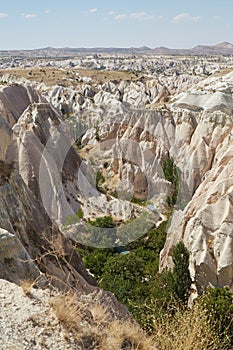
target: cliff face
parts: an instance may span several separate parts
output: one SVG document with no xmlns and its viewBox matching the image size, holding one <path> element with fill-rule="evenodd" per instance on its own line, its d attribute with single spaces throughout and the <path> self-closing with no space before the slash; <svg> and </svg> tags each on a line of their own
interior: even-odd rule
<svg viewBox="0 0 233 350">
<path fill-rule="evenodd" d="M 77 169 L 79 157 L 71 147 L 69 133 L 65 136 L 64 126 L 59 113 L 47 104 L 36 103 L 28 106 L 26 101 L 24 114 L 17 118 L 18 122 L 14 124 L 14 141 L 11 128 L 5 119 L 1 124 L 4 137 L 0 139 L 1 146 L 0 175 L 0 279 L 6 279 L 19 285 L 22 280 L 32 280 L 41 287 L 52 286 L 64 291 L 72 289 L 78 294 L 98 294 L 100 302 L 108 308 L 113 309 L 117 317 L 129 317 L 126 309 L 118 303 L 114 296 L 97 288 L 95 281 L 85 268 L 80 257 L 70 240 L 59 230 L 57 225 L 49 216 L 44 207 L 40 195 L 38 178 L 39 172 L 39 166 L 47 140 L 56 140 L 52 135 L 60 135 L 63 143 L 56 143 L 51 146 L 50 160 L 53 155 L 53 162 L 59 168 L 57 176 L 61 175 L 60 183 L 63 177 L 73 185 L 72 175 Z M 58 198 L 55 204 L 63 206 L 63 202 Z M 13 96 L 9 104 L 15 105 Z M 9 154 L 14 161 L 9 162 Z M 7 113 L 3 114 L 6 118 Z M 63 150 L 65 154 L 63 159 Z"/>
<path fill-rule="evenodd" d="M 161 267 L 171 263 L 172 246 L 180 239 L 184 240 L 191 253 L 190 267 L 197 284 L 199 291 L 209 284 L 216 286 L 233 285 L 233 243 L 232 238 L 233 232 L 232 227 L 232 177 L 233 173 L 232 158 L 233 147 L 232 130 L 232 120 L 233 102 L 232 97 L 233 73 L 227 75 L 217 79 L 210 78 L 199 85 L 199 89 L 191 91 L 184 95 L 173 104 L 174 113 L 182 115 L 190 115 L 196 122 L 196 127 L 185 147 L 181 147 L 186 166 L 190 165 L 190 173 L 195 174 L 195 184 L 193 197 L 184 210 L 174 216 L 168 235 L 167 241 L 161 256 Z M 177 147 L 172 154 L 182 170 L 182 160 L 176 157 L 177 153 Z M 200 111 L 194 111 L 198 107 Z"/>
<path fill-rule="evenodd" d="M 13 169 L 7 180 L 1 183 L 0 188 L 0 216 L 1 238 L 1 262 L 3 266 L 2 272 L 5 278 L 9 279 L 10 281 L 19 283 L 22 278 L 26 279 L 40 276 L 39 269 L 45 273 L 45 276 L 53 281 L 55 285 L 63 285 L 73 283 L 77 278 L 77 282 L 85 290 L 85 285 L 87 290 L 92 290 L 87 281 L 95 284 L 94 280 L 89 276 L 81 262 L 81 260 L 67 239 L 65 239 L 56 226 L 54 226 L 43 208 L 31 192 L 26 186 L 20 176 Z M 59 270 L 59 260 L 64 269 L 65 270 Z M 10 273 L 6 275 L 6 268 Z"/>
<path fill-rule="evenodd" d="M 11 126 L 13 126 L 24 111 L 31 103 L 36 102 L 41 102 L 45 101 L 38 92 L 29 85 L 23 86 L 24 85 L 19 85 L 15 83 L 9 86 L 4 86 L 0 88 L 0 113 L 7 123 Z"/>
</svg>

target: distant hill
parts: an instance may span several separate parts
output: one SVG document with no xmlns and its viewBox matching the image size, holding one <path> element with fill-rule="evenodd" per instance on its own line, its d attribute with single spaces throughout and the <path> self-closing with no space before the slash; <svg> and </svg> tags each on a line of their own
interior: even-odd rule
<svg viewBox="0 0 233 350">
<path fill-rule="evenodd" d="M 161 47 L 153 49 L 151 51 L 156 54 L 173 55 L 233 55 L 233 44 L 227 42 L 223 42 L 216 45 L 209 46 L 205 45 L 199 45 L 193 48 L 189 49 L 170 49 L 165 47 Z"/>
<path fill-rule="evenodd" d="M 209 46 L 207 45 L 199 45 L 193 48 L 189 49 L 175 49 L 164 47 L 159 47 L 152 49 L 148 47 L 144 46 L 137 48 L 133 47 L 127 48 L 104 47 L 86 48 L 68 48 L 70 47 L 58 48 L 48 47 L 39 49 L 29 50 L 0 50 L 0 56 L 23 57 L 29 56 L 32 57 L 70 57 L 79 56 L 90 54 L 90 55 L 111 54 L 127 54 L 132 55 L 143 54 L 166 55 L 200 55 L 198 56 L 207 55 L 233 55 L 233 44 L 227 42 L 223 42 L 216 45 Z"/>
</svg>

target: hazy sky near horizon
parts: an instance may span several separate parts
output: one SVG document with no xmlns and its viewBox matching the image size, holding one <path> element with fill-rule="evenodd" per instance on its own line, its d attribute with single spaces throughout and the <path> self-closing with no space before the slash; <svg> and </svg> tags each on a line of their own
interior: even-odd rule
<svg viewBox="0 0 233 350">
<path fill-rule="evenodd" d="M 120 0 L 113 2 L 106 0 L 88 0 L 84 1 L 76 0 L 4 0 L 0 0 L 0 28 L 1 34 L 0 49 L 30 49 L 50 46 L 55 47 L 95 47 L 99 46 L 108 47 L 137 47 L 145 45 L 150 47 L 165 46 L 172 48 L 189 48 L 199 44 L 215 44 L 225 41 L 233 42 L 233 23 L 232 19 L 233 9 L 233 0 L 143 0 Z"/>
</svg>

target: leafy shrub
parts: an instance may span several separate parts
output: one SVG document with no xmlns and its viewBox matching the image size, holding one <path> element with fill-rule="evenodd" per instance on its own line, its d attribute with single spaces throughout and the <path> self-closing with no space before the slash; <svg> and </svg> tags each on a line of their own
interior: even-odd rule
<svg viewBox="0 0 233 350">
<path fill-rule="evenodd" d="M 105 216 L 96 219 L 95 221 L 88 220 L 88 228 L 90 236 L 89 237 L 89 244 L 93 246 L 100 247 L 110 247 L 114 246 L 117 239 L 116 230 L 115 224 L 111 216 Z"/>
<path fill-rule="evenodd" d="M 98 190 L 103 193 L 105 193 L 107 192 L 103 189 L 102 185 L 104 184 L 105 180 L 105 178 L 99 170 L 98 170 L 96 174 L 96 186 L 97 190 Z"/>
<path fill-rule="evenodd" d="M 80 221 L 80 219 L 82 219 L 84 215 L 83 211 L 80 206 L 76 214 L 71 214 L 67 216 L 63 225 L 63 228 L 67 229 L 65 228 L 69 227 L 67 226 L 74 225 Z"/>
<path fill-rule="evenodd" d="M 191 279 L 189 269 L 189 253 L 183 242 L 179 242 L 174 249 L 172 258 L 174 263 L 173 274 L 173 288 L 174 296 L 179 300 L 185 303 L 188 299 L 191 285 Z"/>
<path fill-rule="evenodd" d="M 111 216 L 103 216 L 105 217 L 100 217 L 93 221 L 89 220 L 88 221 L 89 224 L 96 227 L 107 228 L 114 228 L 116 226 Z"/>
<path fill-rule="evenodd" d="M 173 192 L 172 196 L 168 196 L 167 198 L 167 202 L 169 206 L 171 206 L 175 205 L 177 199 L 179 187 L 179 174 L 178 169 L 175 164 L 172 158 L 168 157 L 167 159 L 163 161 L 162 166 L 163 171 L 165 179 L 173 184 Z"/>
<path fill-rule="evenodd" d="M 82 219 L 84 216 L 84 214 L 82 209 L 81 206 L 78 210 L 77 214 L 76 214 L 78 218 Z"/>
<path fill-rule="evenodd" d="M 206 311 L 209 318 L 216 331 L 223 339 L 227 340 L 229 344 L 233 345 L 233 295 L 229 288 L 226 287 L 222 288 L 208 288 L 204 296 L 200 297 L 199 302 Z"/>
</svg>

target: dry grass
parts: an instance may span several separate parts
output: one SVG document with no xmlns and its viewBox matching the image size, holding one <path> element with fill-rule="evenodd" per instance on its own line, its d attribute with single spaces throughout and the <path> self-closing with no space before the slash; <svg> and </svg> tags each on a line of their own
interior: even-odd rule
<svg viewBox="0 0 233 350">
<path fill-rule="evenodd" d="M 196 305 L 192 310 L 188 310 L 184 312 L 178 310 L 174 316 L 166 319 L 162 322 L 160 321 L 154 323 L 154 336 L 159 350 L 211 350 L 221 350 L 225 349 L 223 342 L 220 342 L 220 340 L 215 333 L 208 320 L 207 316 L 203 310 Z"/>
<path fill-rule="evenodd" d="M 41 83 L 42 81 L 47 86 L 61 85 L 66 87 L 73 86 L 80 84 L 77 80 L 76 76 L 73 72 L 65 70 L 62 69 L 45 67 L 46 68 L 28 68 L 24 69 L 20 68 L 3 70 L 0 71 L 0 74 L 10 74 L 19 78 L 25 78 L 30 81 L 35 82 Z"/>
<path fill-rule="evenodd" d="M 76 341 L 76 345 L 86 350 L 90 349 L 109 350 L 150 350 L 157 349 L 153 343 L 151 338 L 145 335 L 138 325 L 128 321 L 124 321 L 114 320 L 108 311 L 100 305 L 96 304 L 83 304 L 72 292 L 67 294 L 59 295 L 52 299 L 51 305 L 55 312 L 57 318 L 64 330 L 69 332 Z"/>
<path fill-rule="evenodd" d="M 65 295 L 59 295 L 53 299 L 51 304 L 59 321 L 64 329 L 70 333 L 75 340 L 75 344 L 85 350 L 93 349 L 98 350 L 183 350 L 222 350 L 227 349 L 214 332 L 204 311 L 197 306 L 191 310 L 183 311 L 178 309 L 174 315 L 169 315 L 163 320 L 154 321 L 154 328 L 153 337 L 147 336 L 137 324 L 129 321 L 113 319 L 109 312 L 105 308 L 98 304 L 87 304 L 82 302 L 73 294 L 69 293 Z"/>
<path fill-rule="evenodd" d="M 100 71 L 89 69 L 63 69 L 47 67 L 41 68 L 33 68 L 27 68 L 25 69 L 19 68 L 0 70 L 0 74 L 10 74 L 19 78 L 20 77 L 25 78 L 30 81 L 39 83 L 43 82 L 46 86 L 50 86 L 59 85 L 67 87 L 74 87 L 79 85 L 83 82 L 77 80 L 78 76 L 83 77 L 91 77 L 94 84 L 103 83 L 115 80 L 119 81 L 126 80 L 131 80 L 131 81 L 139 79 L 140 73 L 137 77 L 134 73 L 129 72 L 117 71 Z"/>
<path fill-rule="evenodd" d="M 155 345 L 151 338 L 145 335 L 138 325 L 127 322 L 122 322 L 117 320 L 110 323 L 108 329 L 102 342 L 102 348 L 100 349 L 111 350 L 113 349 L 120 350 L 122 349 L 127 350 L 133 349 L 138 350 L 146 350 L 159 349 Z"/>
<path fill-rule="evenodd" d="M 143 75 L 139 72 L 136 76 L 133 72 L 121 71 L 117 71 L 97 70 L 87 69 L 81 68 L 83 69 L 73 69 L 82 77 L 90 77 L 94 83 L 103 83 L 115 80 L 119 81 L 128 80 L 134 81 L 139 79 L 139 77 Z"/>
<path fill-rule="evenodd" d="M 216 72 L 210 76 L 213 77 L 221 77 L 233 71 L 233 67 L 229 68 L 225 68 L 220 70 L 220 71 Z"/>
<path fill-rule="evenodd" d="M 53 308 L 57 318 L 59 322 L 63 325 L 65 329 L 69 331 L 73 331 L 77 332 L 78 330 L 78 324 L 80 321 L 80 317 L 79 308 L 77 300 L 77 297 L 72 293 L 67 293 L 69 294 L 59 295 L 57 296 L 52 299 L 51 304 L 52 308 Z"/>
<path fill-rule="evenodd" d="M 35 284 L 35 280 L 27 279 L 26 280 L 22 280 L 20 281 L 20 285 L 23 290 L 23 292 L 24 292 L 26 296 L 31 296 L 31 291 Z"/>
</svg>

